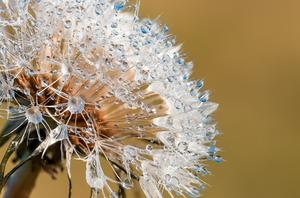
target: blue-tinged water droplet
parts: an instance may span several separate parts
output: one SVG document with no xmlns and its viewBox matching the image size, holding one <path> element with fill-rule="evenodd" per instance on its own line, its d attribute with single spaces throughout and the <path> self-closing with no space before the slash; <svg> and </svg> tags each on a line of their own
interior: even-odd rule
<svg viewBox="0 0 300 198">
<path fill-rule="evenodd" d="M 146 25 L 151 26 L 153 25 L 153 23 L 150 19 L 146 19 L 145 22 Z"/>
<path fill-rule="evenodd" d="M 150 31 L 149 27 L 145 26 L 141 26 L 141 32 L 144 34 L 148 34 Z"/>
<path fill-rule="evenodd" d="M 125 7 L 123 3 L 116 3 L 114 6 L 114 10 L 119 12 L 120 11 L 124 10 Z"/>
<path fill-rule="evenodd" d="M 189 76 L 188 75 L 184 75 L 183 78 L 183 80 L 188 80 Z"/>
<path fill-rule="evenodd" d="M 213 161 L 217 163 L 218 163 L 218 164 L 223 162 L 223 159 L 220 157 L 216 156 Z"/>
<path fill-rule="evenodd" d="M 102 15 L 103 13 L 102 5 L 98 3 L 95 7 L 95 13 L 98 15 Z"/>
<path fill-rule="evenodd" d="M 204 82 L 202 81 L 197 81 L 196 83 L 196 87 L 197 89 L 201 89 L 204 85 Z"/>
<path fill-rule="evenodd" d="M 199 101 L 203 103 L 207 102 L 209 98 L 209 94 L 207 93 L 205 93 L 199 96 Z"/>
<path fill-rule="evenodd" d="M 199 98 L 199 101 L 205 103 L 203 102 L 207 102 L 207 101 L 206 97 L 203 96 Z"/>
<path fill-rule="evenodd" d="M 167 33 L 169 30 L 168 26 L 165 25 L 162 30 L 163 30 L 164 33 Z"/>
<path fill-rule="evenodd" d="M 192 170 L 196 171 L 196 172 L 201 174 L 205 176 L 206 175 L 208 175 L 208 171 L 202 166 L 197 166 L 199 167 L 196 167 Z"/>
<path fill-rule="evenodd" d="M 195 198 L 200 196 L 200 194 L 199 190 L 194 187 L 192 187 L 192 188 L 188 190 L 187 194 L 191 197 L 195 197 Z"/>
<path fill-rule="evenodd" d="M 209 147 L 208 152 L 208 153 L 213 154 L 217 153 L 216 152 L 216 147 L 213 145 Z"/>
<path fill-rule="evenodd" d="M 118 27 L 118 23 L 114 22 L 111 24 L 112 29 L 113 28 L 117 28 Z"/>
<path fill-rule="evenodd" d="M 183 58 L 180 58 L 175 62 L 179 65 L 183 65 L 184 63 L 184 59 Z"/>
</svg>

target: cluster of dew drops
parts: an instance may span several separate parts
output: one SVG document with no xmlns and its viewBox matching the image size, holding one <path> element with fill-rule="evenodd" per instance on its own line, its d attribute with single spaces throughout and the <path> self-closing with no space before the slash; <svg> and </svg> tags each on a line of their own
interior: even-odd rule
<svg viewBox="0 0 300 198">
<path fill-rule="evenodd" d="M 214 139 L 219 133 L 216 129 L 214 121 L 210 115 L 216 110 L 217 104 L 209 101 L 209 91 L 201 91 L 204 85 L 202 80 L 190 80 L 193 64 L 185 61 L 185 57 L 176 43 L 175 37 L 170 34 L 167 26 L 159 24 L 158 20 L 140 19 L 138 15 L 139 4 L 133 5 L 128 5 L 126 0 L 76 0 L 72 1 L 64 0 L 60 3 L 56 0 L 52 2 L 45 0 L 45 4 L 50 6 L 44 8 L 47 15 L 38 22 L 40 38 L 35 38 L 33 43 L 38 46 L 42 45 L 45 41 L 43 39 L 53 32 L 57 24 L 56 20 L 62 20 L 66 34 L 72 35 L 72 39 L 78 40 L 83 39 L 82 35 L 87 35 L 87 41 L 75 45 L 83 55 L 90 50 L 100 46 L 108 55 L 101 66 L 94 66 L 99 72 L 95 75 L 91 75 L 71 67 L 64 68 L 60 71 L 62 76 L 71 72 L 92 80 L 99 80 L 109 87 L 110 93 L 129 108 L 139 108 L 151 115 L 156 113 L 151 105 L 142 103 L 138 99 L 144 96 L 140 93 L 132 92 L 147 83 L 149 90 L 160 95 L 168 106 L 168 111 L 167 115 L 154 119 L 152 123 L 166 130 L 157 133 L 154 140 L 144 148 L 127 145 L 121 148 L 123 164 L 126 170 L 128 178 L 122 183 L 125 188 L 130 188 L 132 164 L 140 174 L 140 186 L 147 197 L 161 197 L 160 188 L 164 189 L 171 194 L 175 192 L 179 195 L 188 195 L 192 197 L 198 197 L 203 189 L 204 183 L 201 178 L 209 173 L 205 166 L 205 160 L 221 162 L 222 158 L 217 155 L 218 149 L 215 145 Z M 99 159 L 99 150 L 96 149 L 95 153 L 86 159 L 87 165 L 87 182 L 92 188 L 107 187 L 111 193 L 111 197 L 118 196 L 106 184 L 107 177 L 101 167 Z M 68 111 L 72 114 L 84 112 L 85 102 L 81 97 L 70 97 L 67 104 Z M 104 73 L 110 70 L 117 71 L 124 73 L 133 68 L 134 70 L 134 83 L 124 79 L 109 79 Z M 26 111 L 25 118 L 34 125 L 43 122 L 43 115 L 35 105 Z M 12 98 L 13 91 L 4 89 L 6 84 L 2 83 L 2 95 L 6 95 Z M 44 0 L 36 0 L 37 4 L 42 4 Z M 154 144 L 158 141 L 162 146 L 158 147 Z M 138 130 L 143 131 L 142 127 L 137 126 Z M 29 54 L 34 54 L 38 47 Z M 30 72 L 38 72 L 31 68 Z M 58 7 L 52 6 L 53 2 Z M 149 157 L 141 157 L 145 154 Z"/>
</svg>

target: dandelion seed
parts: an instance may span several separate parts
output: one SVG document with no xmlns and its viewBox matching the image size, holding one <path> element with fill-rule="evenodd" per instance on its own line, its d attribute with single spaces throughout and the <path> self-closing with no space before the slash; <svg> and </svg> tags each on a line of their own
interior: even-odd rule
<svg viewBox="0 0 300 198">
<path fill-rule="evenodd" d="M 202 91 L 203 81 L 189 81 L 192 64 L 186 61 L 173 37 L 168 34 L 168 27 L 160 25 L 155 21 L 138 19 L 138 5 L 127 7 L 127 0 L 29 0 L 25 1 L 9 0 L 0 2 L 0 102 L 1 106 L 0 115 L 9 121 L 2 134 L 1 145 L 14 136 L 0 166 L 0 188 L 13 179 L 15 171 L 23 168 L 25 163 L 31 162 L 41 167 L 53 177 L 60 167 L 62 162 L 66 163 L 68 177 L 71 182 L 71 157 L 86 162 L 86 180 L 92 191 L 93 196 L 100 194 L 104 196 L 118 197 L 126 190 L 134 187 L 133 180 L 137 180 L 146 197 L 163 197 L 163 191 L 172 195 L 181 195 L 185 197 L 199 197 L 205 183 L 201 178 L 209 173 L 203 163 L 205 160 L 219 162 L 223 159 L 217 155 L 218 151 L 213 140 L 218 133 L 210 116 L 216 109 L 218 105 L 209 101 L 209 92 Z M 15 152 L 20 162 L 8 175 L 3 175 L 7 160 Z M 115 193 L 112 189 L 112 185 L 118 185 L 120 190 Z M 108 163 L 110 170 L 103 169 L 103 163 Z M 112 172 L 116 177 L 110 178 L 108 171 Z M 7 189 L 13 188 L 9 182 Z M 10 196 L 8 189 L 5 196 Z M 134 13 L 129 12 L 134 7 Z"/>
</svg>

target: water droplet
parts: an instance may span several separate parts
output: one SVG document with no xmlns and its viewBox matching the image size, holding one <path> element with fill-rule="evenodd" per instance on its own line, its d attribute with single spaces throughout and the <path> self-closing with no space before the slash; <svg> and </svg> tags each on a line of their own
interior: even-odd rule
<svg viewBox="0 0 300 198">
<path fill-rule="evenodd" d="M 96 7 L 95 9 L 95 13 L 98 15 L 103 15 L 103 11 L 101 7 L 99 5 L 99 8 Z"/>
<path fill-rule="evenodd" d="M 187 151 L 188 147 L 188 144 L 185 142 L 179 142 L 178 145 L 178 149 L 180 152 L 184 152 Z"/>
<path fill-rule="evenodd" d="M 207 102 L 209 98 L 209 93 L 207 92 L 204 93 L 199 96 L 199 101 L 203 103 Z"/>
<path fill-rule="evenodd" d="M 201 89 L 204 85 L 204 83 L 201 79 L 201 81 L 197 81 L 195 85 L 195 86 L 197 89 Z"/>
<path fill-rule="evenodd" d="M 177 59 L 176 63 L 179 65 L 183 65 L 184 63 L 184 59 L 182 58 L 178 58 L 180 59 Z"/>
<path fill-rule="evenodd" d="M 200 194 L 199 190 L 194 187 L 193 187 L 189 189 L 188 190 L 188 195 L 191 197 L 195 198 L 200 196 Z"/>
<path fill-rule="evenodd" d="M 216 147 L 213 145 L 209 147 L 208 152 L 210 154 L 215 154 L 216 152 Z"/>
<path fill-rule="evenodd" d="M 123 2 L 117 2 L 116 4 L 115 2 L 114 9 L 114 10 L 119 12 L 120 11 L 124 10 L 125 7 Z"/>
<path fill-rule="evenodd" d="M 223 162 L 223 158 L 217 156 L 212 160 L 217 163 L 218 163 L 218 164 Z"/>
<path fill-rule="evenodd" d="M 183 108 L 183 103 L 181 101 L 177 99 L 176 101 L 175 99 L 174 105 L 177 110 L 178 108 L 178 110 Z"/>
<path fill-rule="evenodd" d="M 150 32 L 150 28 L 144 25 L 142 26 L 141 27 L 141 32 L 144 34 L 148 34 Z"/>
<path fill-rule="evenodd" d="M 78 114 L 82 112 L 84 110 L 85 104 L 84 100 L 79 96 L 73 96 L 75 97 L 70 97 L 68 101 L 68 110 L 73 114 Z"/>
<path fill-rule="evenodd" d="M 113 28 L 117 28 L 118 27 L 118 23 L 115 22 L 111 24 L 112 29 Z"/>
<path fill-rule="evenodd" d="M 162 29 L 164 33 L 166 33 L 170 30 L 169 29 L 167 25 L 164 25 L 163 29 Z"/>
<path fill-rule="evenodd" d="M 146 146 L 146 150 L 148 151 L 152 151 L 153 150 L 153 146 L 149 144 Z"/>
<path fill-rule="evenodd" d="M 97 189 L 101 189 L 106 183 L 106 177 L 101 166 L 100 161 L 99 154 L 97 153 L 94 155 L 90 155 L 87 160 L 86 165 L 86 178 L 87 182 L 91 188 Z"/>
<path fill-rule="evenodd" d="M 183 75 L 183 80 L 185 81 L 189 79 L 189 75 L 185 74 L 187 75 Z"/>
<path fill-rule="evenodd" d="M 163 62 L 165 63 L 169 63 L 171 59 L 169 55 L 167 54 L 165 54 L 162 59 Z"/>
<path fill-rule="evenodd" d="M 72 24 L 71 20 L 66 20 L 64 24 L 64 27 L 68 29 L 71 28 Z"/>
<path fill-rule="evenodd" d="M 201 166 L 195 166 L 197 167 L 193 168 L 194 171 L 201 174 L 205 176 L 206 174 L 207 176 L 209 172 L 207 171 L 205 167 Z"/>
<path fill-rule="evenodd" d="M 166 182 L 169 182 L 170 178 L 171 180 L 171 175 L 170 174 L 166 174 L 165 177 Z"/>
<path fill-rule="evenodd" d="M 43 116 L 38 107 L 36 106 L 34 106 L 28 109 L 27 110 L 25 114 L 26 119 L 27 117 L 28 122 L 35 124 L 38 124 L 42 122 L 43 120 Z"/>
</svg>

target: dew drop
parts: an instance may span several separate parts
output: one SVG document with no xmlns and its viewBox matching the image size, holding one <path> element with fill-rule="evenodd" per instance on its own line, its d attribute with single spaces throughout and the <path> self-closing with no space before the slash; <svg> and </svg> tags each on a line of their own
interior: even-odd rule
<svg viewBox="0 0 300 198">
<path fill-rule="evenodd" d="M 223 162 L 223 158 L 216 156 L 213 161 L 217 163 L 218 164 L 222 163 Z"/>
<path fill-rule="evenodd" d="M 178 108 L 178 110 L 183 108 L 183 103 L 181 101 L 177 99 L 176 101 L 175 99 L 174 105 L 177 110 Z"/>
<path fill-rule="evenodd" d="M 197 167 L 193 168 L 194 172 L 195 170 L 196 172 L 201 174 L 205 176 L 206 174 L 207 176 L 209 172 L 207 171 L 205 167 L 201 166 L 195 166 Z"/>
<path fill-rule="evenodd" d="M 27 117 L 28 122 L 35 124 L 38 124 L 42 122 L 43 121 L 43 117 L 41 112 L 40 111 L 38 107 L 34 106 L 35 107 L 32 107 L 28 109 L 27 110 L 25 114 L 26 119 Z"/>
<path fill-rule="evenodd" d="M 215 145 L 211 145 L 208 150 L 208 153 L 213 154 L 217 153 L 216 152 L 216 148 Z"/>
<path fill-rule="evenodd" d="M 184 63 L 184 59 L 182 58 L 178 58 L 180 59 L 177 59 L 176 63 L 179 65 L 183 65 Z"/>
<path fill-rule="evenodd" d="M 201 79 L 201 81 L 197 81 L 195 86 L 197 89 L 201 89 L 204 85 L 204 83 Z"/>
<path fill-rule="evenodd" d="M 152 151 L 153 150 L 153 146 L 149 144 L 146 146 L 146 150 L 148 151 Z"/>
<path fill-rule="evenodd" d="M 73 114 L 77 114 L 82 113 L 83 109 L 84 111 L 85 104 L 84 100 L 79 96 L 74 96 L 76 97 L 70 97 L 68 101 L 68 110 Z"/>
<path fill-rule="evenodd" d="M 165 179 L 168 183 L 171 178 L 171 175 L 170 174 L 166 174 L 165 177 Z"/>
<path fill-rule="evenodd" d="M 203 94 L 199 96 L 199 101 L 203 103 L 207 102 L 209 98 L 209 94 L 207 92 L 203 93 Z"/>
<path fill-rule="evenodd" d="M 95 13 L 98 15 L 102 15 L 103 13 L 102 9 L 98 8 L 100 9 L 95 9 Z"/>
<path fill-rule="evenodd" d="M 144 34 L 148 34 L 150 31 L 149 27 L 143 25 L 142 27 L 141 25 L 141 32 Z"/>
<path fill-rule="evenodd" d="M 125 6 L 124 7 L 124 3 L 120 2 L 116 3 L 114 6 L 114 10 L 119 12 L 120 11 L 124 10 Z"/>
<path fill-rule="evenodd" d="M 166 24 L 163 28 L 163 32 L 166 33 L 170 30 L 169 29 L 167 25 Z"/>
<path fill-rule="evenodd" d="M 72 25 L 72 24 L 71 20 L 66 20 L 64 24 L 64 26 L 66 29 L 70 29 Z"/>
<path fill-rule="evenodd" d="M 190 188 L 188 191 L 188 195 L 191 197 L 195 198 L 200 196 L 200 194 L 199 190 L 194 187 Z"/>
<path fill-rule="evenodd" d="M 112 29 L 113 28 L 117 28 L 118 27 L 118 23 L 115 22 L 111 24 Z"/>
<path fill-rule="evenodd" d="M 188 147 L 188 144 L 185 142 L 179 142 L 178 146 L 178 150 L 181 152 L 183 152 L 187 151 Z"/>
</svg>

